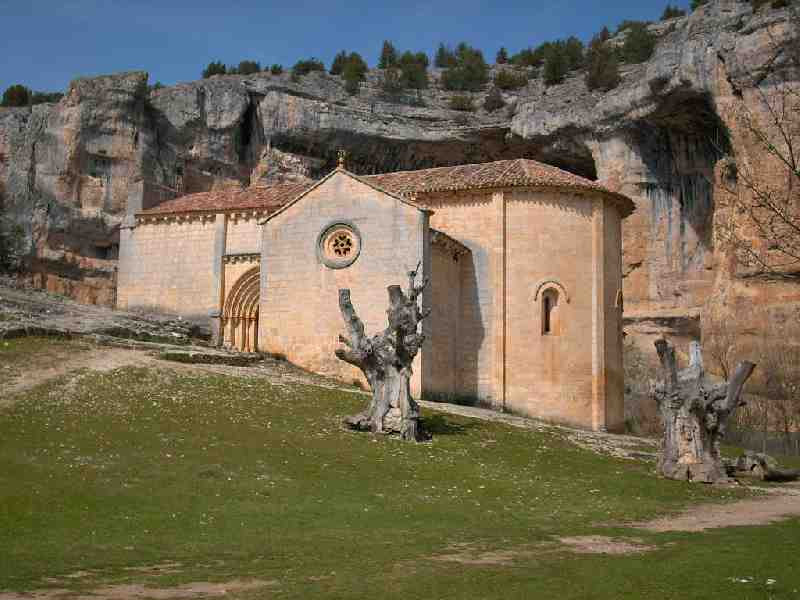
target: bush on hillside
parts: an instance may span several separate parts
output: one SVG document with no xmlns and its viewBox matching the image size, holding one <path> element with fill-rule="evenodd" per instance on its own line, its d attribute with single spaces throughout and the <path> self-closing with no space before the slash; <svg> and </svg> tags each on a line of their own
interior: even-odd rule
<svg viewBox="0 0 800 600">
<path fill-rule="evenodd" d="M 691 10 L 693 11 L 700 7 L 701 6 L 707 4 L 708 0 L 691 0 L 690 5 Z"/>
<path fill-rule="evenodd" d="M 449 102 L 449 108 L 452 110 L 471 112 L 475 110 L 475 107 L 473 101 L 469 96 L 463 95 L 454 95 Z"/>
<path fill-rule="evenodd" d="M 620 81 L 618 60 L 615 51 L 607 42 L 609 30 L 605 29 L 598 34 L 594 36 L 587 49 L 586 62 L 587 69 L 585 79 L 587 87 L 591 90 L 597 90 L 608 91 L 616 87 Z"/>
<path fill-rule="evenodd" d="M 227 72 L 227 67 L 220 61 L 213 61 L 206 66 L 202 73 L 202 78 L 208 78 L 215 75 L 225 75 Z"/>
<path fill-rule="evenodd" d="M 447 90 L 458 91 L 478 91 L 488 82 L 488 67 L 481 51 L 463 42 L 458 45 L 454 54 L 455 63 L 445 69 L 441 79 L 443 87 Z"/>
<path fill-rule="evenodd" d="M 492 87 L 484 100 L 483 107 L 488 112 L 492 112 L 501 108 L 506 104 L 500 91 L 497 87 Z"/>
<path fill-rule="evenodd" d="M 440 43 L 435 54 L 434 61 L 435 68 L 449 68 L 455 66 L 457 63 L 456 54 L 448 47 L 447 47 L 442 43 Z"/>
<path fill-rule="evenodd" d="M 623 61 L 630 64 L 642 63 L 648 60 L 652 55 L 654 51 L 656 43 L 656 36 L 648 28 L 646 23 L 641 22 L 630 25 L 624 42 L 620 50 L 620 54 Z"/>
<path fill-rule="evenodd" d="M 507 51 L 505 47 L 501 47 L 496 54 L 496 58 L 495 62 L 500 65 L 507 63 L 509 59 Z"/>
<path fill-rule="evenodd" d="M 325 68 L 324 63 L 315 58 L 298 60 L 292 67 L 292 77 L 298 78 L 306 75 L 312 72 L 324 72 Z"/>
<path fill-rule="evenodd" d="M 354 95 L 358 93 L 360 87 L 360 83 L 365 80 L 368 67 L 366 63 L 358 53 L 354 52 L 348 55 L 344 64 L 342 72 L 342 76 L 345 82 L 345 89 L 350 95 Z"/>
<path fill-rule="evenodd" d="M 510 69 L 501 69 L 496 74 L 494 78 L 494 86 L 502 90 L 515 90 L 524 87 L 528 81 L 528 76 L 524 73 L 518 73 Z"/>
<path fill-rule="evenodd" d="M 259 61 L 244 60 L 239 63 L 237 67 L 228 69 L 228 73 L 231 74 L 248 75 L 257 73 L 261 72 L 261 66 Z"/>
<path fill-rule="evenodd" d="M 387 40 L 384 40 L 379 60 L 378 67 L 382 69 L 386 69 L 395 65 L 397 61 L 397 51 L 391 42 Z"/>
<path fill-rule="evenodd" d="M 660 20 L 663 21 L 683 16 L 685 16 L 686 12 L 685 10 L 681 9 L 677 6 L 673 6 L 669 3 L 665 8 L 661 16 Z"/>
<path fill-rule="evenodd" d="M 270 68 L 270 73 L 273 75 L 278 75 L 282 74 L 284 69 L 282 65 L 275 63 L 277 64 L 272 64 Z"/>
</svg>

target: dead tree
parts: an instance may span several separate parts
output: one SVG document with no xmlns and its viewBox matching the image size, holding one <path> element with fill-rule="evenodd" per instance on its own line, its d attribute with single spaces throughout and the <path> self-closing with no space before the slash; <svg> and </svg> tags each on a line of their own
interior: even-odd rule
<svg viewBox="0 0 800 600">
<path fill-rule="evenodd" d="M 348 336 L 339 336 L 340 341 L 347 347 L 334 351 L 338 358 L 359 368 L 364 374 L 371 388 L 372 397 L 365 412 L 345 418 L 345 423 L 353 429 L 378 433 L 399 433 L 404 440 L 421 441 L 427 437 L 421 426 L 419 407 L 410 394 L 411 365 L 424 340 L 424 335 L 418 331 L 420 323 L 430 312 L 419 308 L 418 298 L 427 284 L 427 279 L 417 286 L 418 268 L 410 272 L 408 292 L 404 292 L 399 285 L 388 286 L 389 306 L 387 310 L 388 326 L 384 331 L 371 337 L 366 336 L 364 325 L 357 315 L 351 302 L 349 289 L 339 289 L 339 307 L 348 331 Z"/>
<path fill-rule="evenodd" d="M 700 344 L 693 341 L 690 348 L 690 363 L 688 368 L 678 371 L 674 346 L 665 339 L 658 339 L 655 344 L 664 373 L 664 379 L 655 383 L 652 390 L 660 412 L 664 427 L 664 431 L 657 469 L 663 476 L 673 479 L 714 483 L 727 480 L 726 472 L 720 457 L 719 445 L 725 434 L 728 420 L 743 403 L 740 398 L 743 387 L 755 367 L 753 363 L 746 361 L 739 363 L 730 380 L 722 383 L 715 383 L 705 377 Z"/>
</svg>

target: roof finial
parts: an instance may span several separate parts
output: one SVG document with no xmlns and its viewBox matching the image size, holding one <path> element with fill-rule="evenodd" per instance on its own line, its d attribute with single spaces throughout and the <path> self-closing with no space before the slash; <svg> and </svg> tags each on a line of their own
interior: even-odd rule
<svg viewBox="0 0 800 600">
<path fill-rule="evenodd" d="M 347 155 L 347 152 L 343 149 L 339 149 L 337 153 L 338 161 L 338 168 L 345 169 L 345 163 Z"/>
</svg>

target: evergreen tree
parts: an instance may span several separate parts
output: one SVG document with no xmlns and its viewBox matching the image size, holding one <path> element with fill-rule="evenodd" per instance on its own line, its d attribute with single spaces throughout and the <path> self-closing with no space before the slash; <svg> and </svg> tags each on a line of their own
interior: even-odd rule
<svg viewBox="0 0 800 600">
<path fill-rule="evenodd" d="M 298 60 L 292 68 L 292 77 L 296 79 L 314 71 L 324 72 L 325 70 L 324 63 L 315 58 L 311 58 L 309 59 L 304 59 Z"/>
<path fill-rule="evenodd" d="M 248 75 L 260 72 L 262 67 L 258 61 L 245 60 L 241 61 L 236 69 L 236 72 L 241 75 Z"/>
<path fill-rule="evenodd" d="M 31 91 L 26 87 L 20 84 L 16 84 L 9 87 L 4 91 L 0 105 L 7 107 L 17 107 L 28 106 L 31 102 Z"/>
<path fill-rule="evenodd" d="M 454 64 L 446 69 L 442 75 L 442 85 L 447 90 L 470 91 L 478 91 L 488 82 L 488 67 L 481 51 L 462 42 L 458 46 L 453 54 Z"/>
<path fill-rule="evenodd" d="M 400 84 L 403 88 L 418 89 L 416 90 L 427 88 L 428 84 L 427 68 L 429 61 L 427 55 L 423 52 L 413 53 L 406 51 L 401 56 L 397 63 L 400 70 Z"/>
<path fill-rule="evenodd" d="M 505 105 L 505 102 L 500 91 L 497 87 L 492 87 L 484 100 L 484 109 L 488 112 L 492 112 L 501 108 Z"/>
<path fill-rule="evenodd" d="M 336 54 L 331 65 L 330 71 L 329 71 L 331 75 L 341 75 L 343 72 L 346 64 L 347 64 L 349 56 L 345 50 L 341 50 L 340 52 Z"/>
<path fill-rule="evenodd" d="M 569 69 L 566 54 L 562 45 L 554 44 L 546 50 L 544 66 L 544 82 L 547 86 L 562 83 Z"/>
<path fill-rule="evenodd" d="M 563 50 L 568 70 L 574 70 L 579 69 L 583 66 L 584 60 L 584 44 L 577 38 L 571 35 L 563 44 Z"/>
<path fill-rule="evenodd" d="M 283 73 L 283 66 L 279 64 L 276 63 L 271 65 L 270 69 L 270 73 L 273 75 L 279 75 Z"/>
<path fill-rule="evenodd" d="M 647 61 L 652 56 L 656 43 L 656 37 L 648 28 L 646 23 L 640 22 L 635 22 L 629 25 L 627 33 L 621 49 L 621 56 L 624 62 L 632 64 L 641 63 Z"/>
<path fill-rule="evenodd" d="M 677 6 L 673 6 L 669 3 L 665 8 L 661 16 L 660 20 L 663 21 L 678 17 L 684 16 L 686 14 L 685 10 L 681 9 Z"/>
<path fill-rule="evenodd" d="M 214 75 L 223 75 L 227 73 L 227 67 L 220 61 L 216 61 L 208 64 L 206 68 L 202 71 L 202 78 L 208 78 Z"/>
<path fill-rule="evenodd" d="M 507 51 L 505 47 L 501 47 L 498 51 L 496 57 L 496 64 L 506 64 L 508 61 L 508 55 Z"/>
<path fill-rule="evenodd" d="M 709 1 L 707 0 L 691 0 L 690 6 L 692 11 L 696 10 L 696 9 L 705 4 Z"/>
<path fill-rule="evenodd" d="M 440 43 L 437 49 L 434 60 L 434 65 L 438 68 L 449 68 L 455 66 L 457 62 L 454 52 L 442 43 Z"/>
<path fill-rule="evenodd" d="M 594 36 L 587 50 L 586 59 L 587 66 L 586 79 L 586 85 L 591 90 L 598 89 L 606 92 L 616 87 L 620 81 L 619 67 L 615 51 L 611 48 L 604 36 L 602 30 L 598 35 Z M 604 29 L 605 33 L 609 32 Z"/>
<path fill-rule="evenodd" d="M 343 64 L 341 72 L 345 83 L 345 88 L 348 93 L 354 95 L 358 93 L 360 87 L 360 83 L 365 80 L 368 66 L 359 53 L 353 52 L 348 55 L 344 55 L 342 60 Z"/>
<path fill-rule="evenodd" d="M 397 61 L 397 51 L 391 42 L 385 39 L 381 52 L 378 67 L 382 69 L 386 69 L 395 65 Z"/>
</svg>

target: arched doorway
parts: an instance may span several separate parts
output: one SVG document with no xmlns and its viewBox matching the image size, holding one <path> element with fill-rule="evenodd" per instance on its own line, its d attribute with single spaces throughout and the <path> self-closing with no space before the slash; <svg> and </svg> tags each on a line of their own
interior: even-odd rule
<svg viewBox="0 0 800 600">
<path fill-rule="evenodd" d="M 258 320 L 260 292 L 260 267 L 254 267 L 244 273 L 232 287 L 225 301 L 220 325 L 223 332 L 223 346 L 244 352 L 254 352 L 258 350 Z"/>
</svg>

